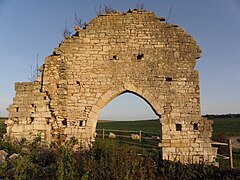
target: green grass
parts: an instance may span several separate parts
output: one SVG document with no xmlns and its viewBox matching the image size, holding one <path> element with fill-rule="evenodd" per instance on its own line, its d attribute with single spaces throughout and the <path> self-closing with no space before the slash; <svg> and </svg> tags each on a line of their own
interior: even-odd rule
<svg viewBox="0 0 240 180">
<path fill-rule="evenodd" d="M 113 133 L 117 136 L 117 138 L 113 140 L 111 139 L 110 141 L 115 141 L 118 145 L 122 146 L 122 145 L 134 148 L 143 149 L 144 149 L 150 153 L 157 153 L 160 149 L 158 146 L 159 140 L 153 139 L 145 139 L 146 137 L 150 138 L 153 136 L 160 136 L 160 124 L 159 120 L 142 120 L 137 121 L 119 121 L 101 122 L 97 124 L 97 132 L 98 136 L 97 141 L 100 141 L 102 138 L 102 129 L 105 129 L 105 137 L 107 137 L 111 131 Z M 133 140 L 130 138 L 132 133 L 133 134 L 139 134 L 140 129 L 142 134 L 142 141 L 140 144 L 139 140 Z M 118 131 L 116 132 L 112 130 L 114 130 L 121 130 L 123 131 Z M 127 137 L 118 137 L 120 136 L 129 136 Z M 104 140 L 109 141 L 109 139 L 107 138 Z"/>
<path fill-rule="evenodd" d="M 240 168 L 240 149 L 233 149 L 233 163 L 234 167 Z M 227 160 L 219 158 L 217 160 L 219 163 L 221 168 L 222 167 L 229 167 L 229 162 L 228 158 Z M 223 155 L 229 156 L 228 152 L 222 154 L 225 154 Z"/>
<path fill-rule="evenodd" d="M 140 121 L 120 121 L 102 122 L 97 124 L 97 129 L 102 129 L 102 128 L 106 129 L 125 130 L 134 131 L 138 131 L 140 130 L 145 132 L 160 133 L 160 124 L 159 120 L 144 120 Z M 213 121 L 214 119 L 213 130 L 213 137 L 215 137 L 224 132 L 225 136 L 240 136 L 240 118 L 212 118 Z M 4 122 L 7 118 L 0 118 L 0 135 L 5 132 L 5 126 Z"/>
<path fill-rule="evenodd" d="M 144 120 L 142 121 L 118 121 L 102 122 L 97 124 L 97 128 L 99 129 L 103 129 L 128 130 L 133 130 L 137 131 L 141 130 L 147 132 L 160 133 L 160 125 L 159 120 Z M 229 136 L 240 136 L 240 118 L 210 118 L 215 121 L 212 127 L 213 127 L 213 137 L 214 139 L 218 139 L 218 137 L 225 138 Z M 137 142 L 139 141 L 134 141 L 128 138 L 122 138 L 120 139 L 118 138 L 114 140 L 117 144 L 122 145 L 135 147 L 148 149 L 146 150 L 150 152 L 155 152 L 159 149 L 157 148 L 153 148 L 157 146 L 156 140 L 155 142 L 149 142 L 145 140 L 144 139 L 142 143 Z M 234 167 L 240 167 L 240 150 L 238 149 L 233 149 Z M 217 159 L 218 163 L 219 161 L 221 167 L 229 167 L 229 163 L 228 160 L 223 160 L 219 158 Z M 225 151 L 224 155 L 228 156 L 228 150 L 225 150 Z M 221 147 L 220 150 L 223 148 L 227 149 L 227 147 Z M 106 131 L 106 135 L 110 132 Z M 150 149 L 149 146 L 153 146 Z"/>
<path fill-rule="evenodd" d="M 215 137 L 222 133 L 229 137 L 230 136 L 240 136 L 240 118 L 212 118 L 210 119 L 214 120 L 213 129 L 213 137 Z"/>
<path fill-rule="evenodd" d="M 102 122 L 97 124 L 97 129 L 102 129 L 102 128 L 106 129 L 129 130 L 137 131 L 141 130 L 147 132 L 160 133 L 160 124 L 159 120 L 140 120 L 138 121 L 118 121 Z M 213 137 L 215 137 L 224 132 L 226 136 L 240 136 L 240 118 L 210 118 L 215 121 L 214 122 L 213 127 Z"/>
<path fill-rule="evenodd" d="M 97 124 L 97 129 L 105 129 L 122 130 L 133 131 L 137 131 L 141 130 L 142 131 L 156 133 L 160 133 L 160 124 L 159 120 L 139 120 L 137 121 L 118 121 L 102 122 Z"/>
</svg>

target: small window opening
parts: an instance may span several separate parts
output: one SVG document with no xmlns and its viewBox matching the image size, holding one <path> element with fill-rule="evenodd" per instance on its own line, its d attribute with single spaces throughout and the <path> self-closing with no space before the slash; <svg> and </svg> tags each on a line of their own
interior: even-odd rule
<svg viewBox="0 0 240 180">
<path fill-rule="evenodd" d="M 34 104 L 31 104 L 31 107 L 34 107 Z"/>
<path fill-rule="evenodd" d="M 138 54 L 137 56 L 137 60 L 142 60 L 144 56 L 144 54 Z"/>
<path fill-rule="evenodd" d="M 30 117 L 30 124 L 34 121 L 34 117 Z"/>
<path fill-rule="evenodd" d="M 50 120 L 50 118 L 44 118 L 46 119 L 46 122 L 49 126 Z"/>
<path fill-rule="evenodd" d="M 112 57 L 113 60 L 117 60 L 117 55 L 113 55 L 113 59 Z"/>
<path fill-rule="evenodd" d="M 75 121 L 71 121 L 71 126 L 76 126 L 77 124 L 78 123 L 74 120 Z"/>
<path fill-rule="evenodd" d="M 180 124 L 176 124 L 176 131 L 182 131 L 182 125 Z"/>
<path fill-rule="evenodd" d="M 64 120 L 62 122 L 63 125 L 66 126 L 67 126 L 67 119 L 65 117 Z"/>
<path fill-rule="evenodd" d="M 82 127 L 84 123 L 84 121 L 82 119 L 79 124 L 80 127 Z"/>
<path fill-rule="evenodd" d="M 172 81 L 172 77 L 166 77 L 166 81 L 169 81 L 167 82 Z"/>
<path fill-rule="evenodd" d="M 44 98 L 45 101 L 47 99 L 45 95 Z"/>
<path fill-rule="evenodd" d="M 80 81 L 76 81 L 76 84 L 79 85 L 80 85 Z"/>
<path fill-rule="evenodd" d="M 16 112 L 20 111 L 19 110 L 19 107 L 16 107 Z"/>
<path fill-rule="evenodd" d="M 194 127 L 193 125 L 194 130 L 198 130 L 198 123 L 194 123 Z"/>
</svg>

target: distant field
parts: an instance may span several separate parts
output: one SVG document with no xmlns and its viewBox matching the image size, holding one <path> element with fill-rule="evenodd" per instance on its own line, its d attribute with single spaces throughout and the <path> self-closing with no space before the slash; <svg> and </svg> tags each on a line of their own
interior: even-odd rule
<svg viewBox="0 0 240 180">
<path fill-rule="evenodd" d="M 210 119 L 214 120 L 213 129 L 213 137 L 215 137 L 220 134 L 223 133 L 227 136 L 240 136 L 240 118 L 212 118 Z"/>
<path fill-rule="evenodd" d="M 132 130 L 137 131 L 142 130 L 142 131 L 158 133 L 160 132 L 160 124 L 159 120 L 140 120 L 138 121 L 114 121 L 106 122 L 108 121 L 102 122 L 97 124 L 97 129 L 102 129 L 102 128 L 106 129 L 123 130 Z M 214 119 L 213 130 L 213 137 L 215 137 L 222 133 L 223 133 L 227 136 L 240 136 L 240 118 L 212 118 L 213 121 Z"/>
<path fill-rule="evenodd" d="M 104 121 L 106 122 L 102 121 L 101 122 L 97 124 L 97 129 L 105 129 L 122 130 L 135 131 L 139 131 L 139 130 L 147 132 L 160 133 L 160 124 L 159 120 L 139 120 L 137 121 L 109 121 L 111 122 Z"/>
<path fill-rule="evenodd" d="M 148 120 L 128 121 L 112 121 L 100 120 L 97 125 L 97 129 L 107 129 L 120 130 L 137 131 L 141 130 L 142 131 L 156 133 L 160 133 L 160 124 L 159 120 Z M 210 118 L 215 121 L 214 122 L 213 127 L 213 137 L 215 137 L 223 133 L 227 136 L 240 136 L 240 118 Z M 0 136 L 5 130 L 5 126 L 4 121 L 8 119 L 0 117 Z"/>
</svg>

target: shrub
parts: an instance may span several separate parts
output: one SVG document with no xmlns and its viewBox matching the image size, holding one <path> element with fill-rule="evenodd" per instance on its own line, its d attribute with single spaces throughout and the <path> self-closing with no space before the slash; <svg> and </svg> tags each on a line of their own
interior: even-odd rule
<svg viewBox="0 0 240 180">
<path fill-rule="evenodd" d="M 37 139 L 36 142 L 26 147 L 30 150 L 29 151 L 22 153 L 15 159 L 8 159 L 4 162 L 0 164 L 0 179 L 80 179 L 158 179 L 235 179 L 239 178 L 240 170 L 232 170 L 219 168 L 202 164 L 196 164 L 184 165 L 179 162 L 171 162 L 164 160 L 162 160 L 160 154 L 150 154 L 143 149 L 132 148 L 124 146 L 120 146 L 114 141 L 100 141 L 93 146 L 89 151 L 81 151 L 75 152 L 71 149 L 63 146 L 59 146 L 50 148 L 45 148 L 40 146 Z M 10 145 L 11 143 L 4 142 L 6 144 L 5 148 L 13 152 L 21 148 L 21 144 L 15 145 Z"/>
</svg>

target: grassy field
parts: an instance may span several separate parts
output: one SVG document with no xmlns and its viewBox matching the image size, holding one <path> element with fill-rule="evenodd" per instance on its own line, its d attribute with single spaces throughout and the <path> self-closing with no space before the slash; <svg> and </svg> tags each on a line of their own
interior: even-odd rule
<svg viewBox="0 0 240 180">
<path fill-rule="evenodd" d="M 142 121 L 121 121 L 99 122 L 97 125 L 97 129 L 101 129 L 124 130 L 134 130 L 138 131 L 140 130 L 148 132 L 159 133 L 160 133 L 160 125 L 159 120 L 144 120 Z M 211 118 L 211 120 L 214 120 L 213 129 L 213 139 L 218 139 L 218 137 L 221 137 L 240 136 L 240 118 Z M 116 143 L 138 147 L 148 149 L 149 141 L 143 140 L 143 142 L 142 143 L 131 141 L 133 140 L 116 139 Z M 234 165 L 234 167 L 240 167 L 240 150 L 238 149 L 233 149 Z M 229 165 L 228 160 L 223 160 L 219 158 L 218 157 L 218 161 L 222 167 L 228 167 Z M 222 152 L 220 154 L 228 155 L 228 152 L 227 147 L 221 147 L 220 151 Z M 158 148 L 150 148 L 150 150 L 155 150 Z M 150 142 L 152 146 L 153 145 L 157 145 L 152 142 Z M 146 147 L 143 146 L 146 145 Z"/>
<path fill-rule="evenodd" d="M 97 123 L 97 132 L 99 136 L 97 141 L 101 141 L 102 137 L 102 133 L 101 129 L 105 128 L 105 136 L 108 136 L 109 132 L 113 132 L 117 135 L 127 136 L 131 136 L 132 132 L 138 134 L 140 129 L 142 132 L 142 136 L 143 138 L 141 143 L 137 140 L 133 140 L 129 138 L 118 138 L 113 140 L 107 138 L 104 140 L 109 142 L 113 141 L 117 144 L 123 145 L 127 145 L 129 147 L 148 150 L 146 151 L 151 152 L 155 152 L 160 150 L 157 146 L 159 140 L 154 140 L 144 139 L 148 134 L 148 137 L 160 135 L 160 124 L 159 120 L 141 120 L 137 121 L 101 121 Z M 213 129 L 213 139 L 221 136 L 227 137 L 232 136 L 240 136 L 240 118 L 211 118 L 214 120 Z M 234 158 L 238 160 L 234 162 L 235 167 L 240 167 L 240 149 L 234 149 L 233 154 Z M 6 127 L 4 123 L 6 119 L 0 118 L 0 139 L 6 131 Z M 227 160 L 218 160 L 225 166 L 224 164 L 228 165 Z M 124 130 L 121 132 L 116 132 L 111 130 Z M 228 151 L 224 149 L 225 153 L 227 155 Z M 130 132 L 124 132 L 128 130 Z"/>
<path fill-rule="evenodd" d="M 215 137 L 220 134 L 222 133 L 226 133 L 224 134 L 229 137 L 230 136 L 240 136 L 240 118 L 212 118 L 213 121 L 214 119 L 213 130 L 213 137 Z"/>
<path fill-rule="evenodd" d="M 97 125 L 97 129 L 106 129 L 134 131 L 138 131 L 140 130 L 144 132 L 160 133 L 160 124 L 159 120 L 140 120 L 138 121 L 113 121 L 105 122 L 107 121 L 99 122 Z M 214 119 L 213 130 L 213 137 L 217 137 L 221 134 L 223 134 L 228 137 L 231 136 L 240 136 L 240 118 L 212 118 L 213 121 Z M 5 126 L 4 122 L 7 118 L 0 118 L 0 135 L 4 133 L 5 131 Z"/>
<path fill-rule="evenodd" d="M 160 133 L 160 124 L 159 120 L 141 120 L 137 121 L 119 121 L 101 122 L 97 124 L 97 129 L 101 129 L 103 128 L 107 129 L 122 130 L 133 131 L 137 131 L 141 130 L 147 132 Z"/>
<path fill-rule="evenodd" d="M 109 129 L 122 130 L 137 131 L 141 130 L 142 131 L 156 133 L 160 133 L 160 124 L 159 120 L 140 120 L 138 121 L 114 121 L 104 122 L 104 121 L 97 124 L 97 129 L 103 129 L 101 128 Z M 227 136 L 240 136 L 240 118 L 212 118 L 213 121 L 214 119 L 213 130 L 213 137 L 215 137 L 222 133 L 223 133 Z M 5 131 L 5 126 L 4 122 L 7 118 L 0 118 L 0 133 L 4 131 Z"/>
<path fill-rule="evenodd" d="M 128 130 L 134 130 L 138 131 L 140 130 L 148 132 L 160 133 L 160 124 L 159 120 L 144 120 L 140 121 L 119 121 L 101 122 L 97 124 L 97 129 L 103 129 L 101 128 L 109 129 Z M 214 119 L 213 130 L 213 137 L 215 137 L 222 133 L 223 133 L 227 136 L 240 136 L 240 118 L 212 118 L 213 121 Z"/>
<path fill-rule="evenodd" d="M 105 122 L 107 121 L 99 122 L 97 125 L 97 129 L 106 129 L 121 130 L 134 131 L 138 131 L 140 130 L 144 132 L 148 132 L 160 134 L 160 124 L 159 120 L 140 120 L 138 121 L 113 121 Z M 212 118 L 213 121 L 214 119 L 213 130 L 213 137 L 217 137 L 221 134 L 223 134 L 228 137 L 231 136 L 240 136 L 240 118 Z M 4 133 L 5 131 L 5 127 L 4 120 L 6 120 L 6 118 L 0 118 L 0 135 Z"/>
</svg>

